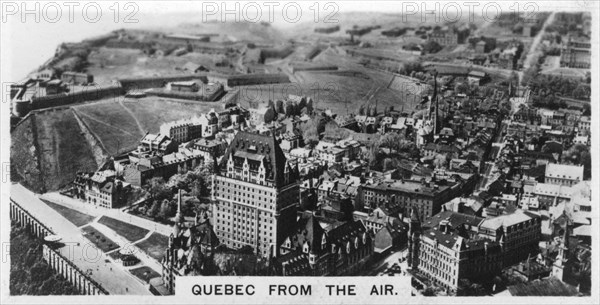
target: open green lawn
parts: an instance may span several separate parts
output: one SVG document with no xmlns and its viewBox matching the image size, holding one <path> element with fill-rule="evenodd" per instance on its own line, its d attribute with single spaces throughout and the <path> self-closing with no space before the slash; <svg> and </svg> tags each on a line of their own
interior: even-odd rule
<svg viewBox="0 0 600 305">
<path fill-rule="evenodd" d="M 145 236 L 149 231 L 145 229 L 114 219 L 106 216 L 102 216 L 98 222 L 108 227 L 124 238 L 132 242 L 139 240 L 145 237 Z"/>
<path fill-rule="evenodd" d="M 64 217 L 78 227 L 91 223 L 95 217 L 80 212 L 70 208 L 65 207 L 61 205 L 42 199 L 40 199 L 44 202 L 49 206 L 55 210 Z"/>
<path fill-rule="evenodd" d="M 158 277 L 160 277 L 160 274 L 159 274 L 150 268 L 146 266 L 141 267 L 128 270 L 135 276 L 143 281 L 147 283 L 152 279 Z"/>
<path fill-rule="evenodd" d="M 124 104 L 135 116 L 144 129 L 152 133 L 157 133 L 162 123 L 194 117 L 209 111 L 214 108 L 217 112 L 222 109 L 222 103 L 216 102 L 204 102 L 177 100 L 152 96 L 137 100 L 131 99 L 126 100 Z"/>
<path fill-rule="evenodd" d="M 135 118 L 130 115 L 122 105 L 113 100 L 107 102 L 87 104 L 73 107 L 89 128 L 102 142 L 106 148 L 111 154 L 115 154 L 133 149 L 137 146 L 138 142 L 144 135 L 143 131 L 139 129 L 135 122 Z"/>
<path fill-rule="evenodd" d="M 73 106 L 74 109 L 89 128 L 92 133 L 96 135 L 110 153 L 115 154 L 125 152 L 136 148 L 140 140 L 147 132 L 158 133 L 160 127 L 163 123 L 192 117 L 207 112 L 212 108 L 216 110 L 222 109 L 221 103 L 215 102 L 203 102 L 181 101 L 150 96 L 140 99 L 130 99 L 122 97 L 107 99 L 94 103 Z"/>
<path fill-rule="evenodd" d="M 153 258 L 157 260 L 157 261 L 161 261 L 165 254 L 165 250 L 168 246 L 168 237 L 158 233 L 153 233 L 149 238 L 135 245 L 137 246 Z"/>
<path fill-rule="evenodd" d="M 82 228 L 85 237 L 93 243 L 94 245 L 105 253 L 119 248 L 119 245 L 111 240 L 94 228 L 90 226 L 87 226 Z"/>
</svg>

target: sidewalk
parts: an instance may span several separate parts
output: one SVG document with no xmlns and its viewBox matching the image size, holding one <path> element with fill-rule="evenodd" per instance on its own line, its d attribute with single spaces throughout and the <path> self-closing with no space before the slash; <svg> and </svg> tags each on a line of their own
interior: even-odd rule
<svg viewBox="0 0 600 305">
<path fill-rule="evenodd" d="M 172 227 L 167 225 L 162 224 L 143 218 L 124 212 L 119 209 L 107 209 L 91 205 L 85 202 L 54 192 L 53 193 L 49 193 L 38 195 L 41 199 L 47 200 L 52 202 L 96 217 L 101 216 L 107 216 L 121 221 L 127 223 L 167 236 L 169 236 L 173 231 Z"/>
</svg>

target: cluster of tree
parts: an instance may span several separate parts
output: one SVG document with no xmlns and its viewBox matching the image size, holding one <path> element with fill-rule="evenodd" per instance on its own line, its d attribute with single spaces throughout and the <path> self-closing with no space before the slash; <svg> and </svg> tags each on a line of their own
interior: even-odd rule
<svg viewBox="0 0 600 305">
<path fill-rule="evenodd" d="M 394 132 L 390 132 L 383 135 L 379 140 L 379 146 L 390 149 L 390 154 L 398 153 L 396 154 L 406 154 L 414 158 L 418 158 L 420 153 L 414 142 L 406 139 L 403 135 Z"/>
<path fill-rule="evenodd" d="M 277 113 L 284 114 L 289 117 L 290 116 L 298 116 L 304 113 L 310 114 L 313 110 L 313 102 L 311 98 L 302 98 L 297 102 L 289 100 L 284 101 L 282 100 L 277 100 L 274 102 L 271 101 L 269 102 Z"/>
<path fill-rule="evenodd" d="M 578 30 L 577 26 L 583 23 L 583 17 L 581 13 L 557 13 L 552 24 L 546 27 L 546 32 L 557 32 L 561 35 L 567 35 L 569 32 Z"/>
<path fill-rule="evenodd" d="M 589 99 L 591 93 L 591 89 L 589 85 L 578 80 L 557 75 L 535 74 L 529 81 L 532 91 L 539 95 L 545 96 L 553 94 L 565 97 L 569 97 L 581 99 Z"/>
<path fill-rule="evenodd" d="M 420 61 L 413 61 L 409 62 L 406 62 L 402 64 L 399 70 L 399 73 L 405 75 L 410 75 L 417 72 L 421 72 L 423 71 L 423 67 Z"/>
<path fill-rule="evenodd" d="M 330 121 L 326 124 L 324 133 L 325 137 L 340 139 L 345 139 L 349 137 L 354 133 L 350 130 L 345 128 L 339 127 L 338 124 L 334 121 Z"/>
<path fill-rule="evenodd" d="M 427 54 L 431 54 L 436 53 L 442 50 L 443 47 L 438 43 L 434 41 L 430 40 L 423 44 L 423 52 Z"/>
<path fill-rule="evenodd" d="M 562 154 L 562 158 L 564 162 L 571 163 L 577 165 L 584 165 L 584 180 L 590 179 L 591 175 L 591 154 L 588 146 L 581 144 L 575 144 Z"/>
<path fill-rule="evenodd" d="M 167 182 L 161 177 L 154 177 L 143 187 L 149 195 L 149 207 L 146 211 L 146 216 L 159 220 L 165 220 L 174 216 L 177 210 L 177 204 L 173 197 L 176 189 L 182 189 L 189 193 L 194 197 L 199 198 L 210 196 L 210 186 L 211 176 L 214 172 L 214 166 L 212 162 L 206 162 L 187 172 L 174 175 Z M 182 207 L 182 213 L 185 215 L 192 215 L 196 208 L 191 204 L 187 204 Z"/>
<path fill-rule="evenodd" d="M 11 227 L 10 246 L 10 279 L 9 290 L 11 295 L 76 295 L 80 294 L 78 290 L 65 279 L 61 276 L 55 273 L 53 269 L 43 260 L 42 253 L 42 243 L 26 230 L 13 224 Z"/>
<path fill-rule="evenodd" d="M 366 154 L 361 157 L 368 162 L 370 169 L 383 171 L 392 170 L 398 167 L 402 159 L 416 159 L 420 157 L 420 152 L 413 141 L 408 140 L 401 134 L 390 132 L 380 137 L 379 141 L 371 143 L 366 150 Z"/>
<path fill-rule="evenodd" d="M 321 133 L 325 132 L 325 125 L 329 122 L 330 118 L 326 116 L 320 114 L 314 116 L 307 122 L 299 126 L 302 133 L 304 142 L 307 146 L 313 147 L 319 142 Z"/>
</svg>

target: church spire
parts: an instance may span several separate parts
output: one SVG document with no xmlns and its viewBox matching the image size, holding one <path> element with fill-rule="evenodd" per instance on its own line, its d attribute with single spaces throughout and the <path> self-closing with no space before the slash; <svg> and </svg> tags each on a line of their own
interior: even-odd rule
<svg viewBox="0 0 600 305">
<path fill-rule="evenodd" d="M 182 206 L 182 190 L 178 188 L 178 192 L 177 213 L 175 217 L 175 223 L 178 224 L 183 223 Z"/>
</svg>

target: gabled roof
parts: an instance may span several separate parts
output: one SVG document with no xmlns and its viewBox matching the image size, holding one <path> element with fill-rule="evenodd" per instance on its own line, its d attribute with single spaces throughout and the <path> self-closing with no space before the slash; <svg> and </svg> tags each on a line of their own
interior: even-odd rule
<svg viewBox="0 0 600 305">
<path fill-rule="evenodd" d="M 242 131 L 239 131 L 235 136 L 228 148 L 221 162 L 221 168 L 225 170 L 228 161 L 230 157 L 240 156 L 248 154 L 259 155 L 266 161 L 266 174 L 267 180 L 273 181 L 278 188 L 284 185 L 284 171 L 287 164 L 287 160 L 282 150 L 276 141 L 274 136 L 270 135 L 264 135 Z"/>
</svg>

